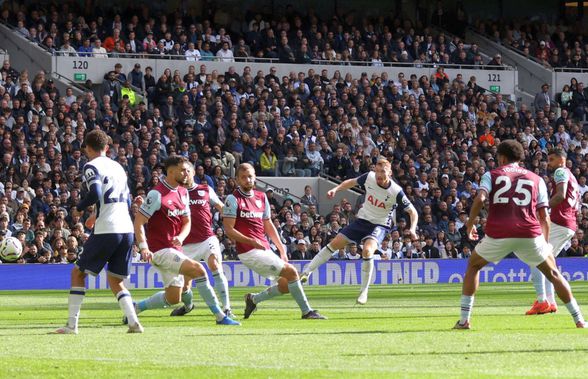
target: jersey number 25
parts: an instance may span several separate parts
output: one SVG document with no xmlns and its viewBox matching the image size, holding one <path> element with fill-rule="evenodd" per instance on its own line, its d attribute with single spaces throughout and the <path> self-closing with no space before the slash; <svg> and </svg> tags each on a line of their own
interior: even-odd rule
<svg viewBox="0 0 588 379">
<path fill-rule="evenodd" d="M 518 179 L 516 182 L 515 193 L 517 197 L 513 196 L 510 200 L 508 196 L 502 196 L 512 188 L 512 180 L 507 176 L 498 176 L 495 181 L 495 185 L 500 188 L 495 193 L 493 199 L 493 204 L 507 204 L 511 200 L 518 206 L 526 206 L 530 204 L 531 200 L 531 191 L 534 185 L 533 181 L 525 179 Z M 500 187 L 501 183 L 504 186 Z"/>
</svg>

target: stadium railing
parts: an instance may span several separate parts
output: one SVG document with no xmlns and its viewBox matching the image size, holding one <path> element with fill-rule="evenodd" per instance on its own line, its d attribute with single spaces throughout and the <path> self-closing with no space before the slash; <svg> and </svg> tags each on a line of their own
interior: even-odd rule
<svg viewBox="0 0 588 379">
<path fill-rule="evenodd" d="M 312 177 L 257 177 L 257 182 L 258 189 L 264 191 L 271 187 L 278 196 L 285 198 L 289 197 L 299 200 L 304 194 L 304 186 L 310 185 L 314 195 L 318 198 L 319 210 L 323 213 L 331 209 L 334 204 L 338 203 L 344 198 L 348 200 L 351 204 L 355 204 L 361 193 L 360 191 L 348 191 L 340 192 L 332 199 L 327 198 L 327 192 L 336 186 L 338 182 L 329 179 L 327 175 L 321 174 L 320 176 Z"/>
<path fill-rule="evenodd" d="M 2 41 L 2 48 L 10 53 L 11 65 L 15 67 L 27 68 L 30 73 L 35 73 L 41 70 L 48 72 L 52 72 L 52 58 L 50 53 L 40 47 L 35 43 L 29 40 L 22 35 L 13 31 L 13 29 L 5 24 L 0 23 L 0 41 Z"/>
<path fill-rule="evenodd" d="M 115 63 L 121 63 L 123 67 L 122 71 L 126 73 L 132 70 L 136 62 L 140 63 L 142 68 L 149 66 L 153 68 L 153 75 L 158 79 L 165 69 L 178 70 L 182 73 L 187 73 L 190 65 L 198 67 L 204 63 L 207 74 L 216 69 L 220 74 L 226 72 L 230 66 L 234 66 L 238 73 L 242 73 L 245 67 L 249 66 L 254 73 L 259 70 L 269 73 L 271 67 L 275 67 L 277 71 L 276 75 L 280 77 L 289 75 L 292 71 L 307 73 L 310 68 L 319 74 L 321 69 L 327 69 L 331 77 L 334 71 L 339 70 L 343 77 L 349 72 L 355 78 L 359 78 L 362 73 L 367 73 L 370 78 L 373 73 L 379 75 L 383 72 L 387 72 L 390 79 L 396 79 L 399 72 L 407 74 L 425 75 L 429 77 L 436 72 L 438 65 L 420 64 L 385 66 L 324 65 L 304 64 L 275 64 L 267 62 L 242 62 L 196 61 L 138 58 L 105 58 L 53 56 L 53 69 L 61 75 L 71 80 L 81 82 L 89 79 L 95 84 L 102 83 L 104 73 L 112 70 Z M 513 68 L 503 67 L 499 71 L 491 66 L 482 66 L 478 68 L 467 68 L 472 66 L 448 65 L 443 65 L 446 72 L 452 80 L 459 74 L 463 75 L 463 80 L 467 82 L 471 76 L 476 76 L 478 85 L 492 91 L 512 96 L 517 85 L 517 71 Z"/>
<path fill-rule="evenodd" d="M 580 82 L 587 82 L 588 68 L 554 68 L 555 75 L 554 84 L 554 89 L 557 93 L 562 91 L 564 85 L 569 85 L 572 78 L 576 78 Z"/>
<path fill-rule="evenodd" d="M 278 64 L 278 59 L 248 58 L 241 61 L 236 57 L 234 62 L 204 61 L 187 61 L 183 55 L 177 56 L 169 55 L 152 59 L 140 54 L 115 54 L 112 58 L 74 57 L 51 54 L 40 46 L 21 35 L 5 24 L 0 24 L 0 39 L 4 39 L 5 48 L 9 50 L 15 66 L 26 67 L 31 71 L 45 70 L 50 73 L 56 73 L 71 81 L 80 83 L 90 79 L 95 85 L 102 82 L 104 73 L 111 71 L 115 63 L 122 63 L 124 73 L 131 71 L 135 63 L 140 63 L 142 67 L 151 66 L 154 70 L 153 75 L 158 78 L 165 68 L 178 69 L 183 73 L 187 72 L 188 66 L 206 64 L 208 73 L 215 68 L 223 74 L 232 64 L 240 74 L 245 66 L 249 66 L 253 69 L 269 72 L 269 68 L 275 65 L 280 76 L 289 75 L 290 71 L 306 72 L 310 69 L 317 71 L 327 67 L 330 76 L 336 70 L 342 71 L 343 76 L 349 73 L 358 78 L 364 71 L 368 74 L 387 72 L 391 80 L 395 79 L 400 72 L 431 76 L 440 65 L 428 63 L 384 63 L 373 67 L 370 62 L 343 62 L 318 60 L 313 64 Z M 467 82 L 470 76 L 476 76 L 478 85 L 493 91 L 508 95 L 513 95 L 518 84 L 518 76 L 515 68 L 504 66 L 497 70 L 495 66 L 450 65 L 442 65 L 450 78 L 454 79 L 459 72 Z"/>
<path fill-rule="evenodd" d="M 517 98 L 528 105 L 532 104 L 535 94 L 544 83 L 548 83 L 552 88 L 552 95 L 556 94 L 553 88 L 554 78 L 554 71 L 545 67 L 535 59 L 529 59 L 513 48 L 497 42 L 487 36 L 482 35 L 472 28 L 466 29 L 466 39 L 472 42 L 476 42 L 481 48 L 486 50 L 493 49 L 500 52 L 504 62 L 515 67 L 518 75 L 517 90 Z"/>
</svg>

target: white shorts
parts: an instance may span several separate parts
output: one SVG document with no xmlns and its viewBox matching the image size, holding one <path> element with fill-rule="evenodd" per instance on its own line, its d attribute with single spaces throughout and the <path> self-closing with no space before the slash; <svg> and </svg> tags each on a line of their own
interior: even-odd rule
<svg viewBox="0 0 588 379">
<path fill-rule="evenodd" d="M 566 246 L 575 234 L 573 230 L 556 224 L 552 222 L 550 225 L 549 242 L 554 248 L 553 253 L 556 258 L 563 249 L 568 247 Z"/>
<path fill-rule="evenodd" d="M 494 239 L 486 235 L 474 249 L 481 257 L 490 262 L 497 263 L 513 251 L 517 257 L 532 267 L 535 267 L 543 262 L 552 252 L 551 246 L 545 241 L 544 236 L 540 236 L 533 238 L 508 238 Z"/>
<path fill-rule="evenodd" d="M 238 256 L 241 262 L 247 267 L 266 278 L 273 280 L 279 277 L 286 263 L 278 257 L 273 251 L 269 250 L 253 249 L 246 253 L 240 254 Z"/>
<path fill-rule="evenodd" d="M 178 250 L 171 248 L 165 248 L 154 253 L 152 260 L 152 264 L 157 268 L 161 275 L 161 279 L 164 284 L 164 288 L 172 287 L 183 287 L 184 283 L 184 277 L 180 273 L 181 266 L 188 257 Z"/>
<path fill-rule="evenodd" d="M 189 258 L 196 261 L 204 260 L 206 263 L 210 255 L 214 254 L 219 262 L 222 262 L 222 257 L 220 249 L 220 245 L 217 236 L 212 236 L 202 242 L 189 244 L 183 246 L 184 254 Z"/>
</svg>

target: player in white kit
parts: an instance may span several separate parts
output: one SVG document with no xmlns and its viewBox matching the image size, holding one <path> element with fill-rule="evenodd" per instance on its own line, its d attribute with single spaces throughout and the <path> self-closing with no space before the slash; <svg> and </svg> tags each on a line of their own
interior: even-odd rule
<svg viewBox="0 0 588 379">
<path fill-rule="evenodd" d="M 75 212 L 79 213 L 92 204 L 96 204 L 96 219 L 93 231 L 84 245 L 84 249 L 74 267 L 71 276 L 71 286 L 69 298 L 69 317 L 66 326 L 56 330 L 54 334 L 78 334 L 78 320 L 82 302 L 85 295 L 85 279 L 87 274 L 98 275 L 107 263 L 108 283 L 129 323 L 128 333 L 142 333 L 143 329 L 137 317 L 130 294 L 122 282 L 128 277 L 134 239 L 133 226 L 129 212 L 130 196 L 127 184 L 127 176 L 121 165 L 105 156 L 108 146 L 108 136 L 100 130 L 94 130 L 85 135 L 85 151 L 89 161 L 84 167 L 83 179 L 88 193 L 76 207 Z"/>
<path fill-rule="evenodd" d="M 347 179 L 327 193 L 328 198 L 333 198 L 337 192 L 353 188 L 358 185 L 366 190 L 364 203 L 358 213 L 358 218 L 344 229 L 315 256 L 301 275 L 301 282 L 306 282 L 313 271 L 331 258 L 332 254 L 350 243 L 363 244 L 362 254 L 361 285 L 360 293 L 357 299 L 357 303 L 362 305 L 367 302 L 369 285 L 372 279 L 374 268 L 373 255 L 391 228 L 393 213 L 396 209 L 404 209 L 409 215 L 411 223 L 410 232 L 413 239 L 417 239 L 416 230 L 418 219 L 417 211 L 403 192 L 402 188 L 391 179 L 392 170 L 389 160 L 382 158 L 376 164 L 375 172 L 365 173 L 357 178 Z"/>
</svg>

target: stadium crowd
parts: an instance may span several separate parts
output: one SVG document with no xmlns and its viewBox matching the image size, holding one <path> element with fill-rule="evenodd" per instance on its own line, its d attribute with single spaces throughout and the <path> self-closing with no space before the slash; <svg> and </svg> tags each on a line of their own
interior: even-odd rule
<svg viewBox="0 0 588 379">
<path fill-rule="evenodd" d="M 588 44 L 585 26 L 579 21 L 571 24 L 562 20 L 556 23 L 549 23 L 542 21 L 516 20 L 511 22 L 501 23 L 485 20 L 481 20 L 472 25 L 475 30 L 491 37 L 494 41 L 511 47 L 528 57 L 532 57 L 538 60 L 547 67 L 558 68 L 588 69 Z"/>
<path fill-rule="evenodd" d="M 484 59 L 477 45 L 466 45 L 459 37 L 449 36 L 425 24 L 398 17 L 393 13 L 373 18 L 358 18 L 355 12 L 328 18 L 309 9 L 307 14 L 300 14 L 289 4 L 282 15 L 248 9 L 245 13 L 240 8 L 231 12 L 208 1 L 204 13 L 195 18 L 179 12 L 170 15 L 160 14 L 146 5 L 128 8 L 117 13 L 107 12 L 84 12 L 73 7 L 71 3 L 51 4 L 48 8 L 20 6 L 15 10 L 5 6 L 0 15 L 0 21 L 11 25 L 19 33 L 53 53 L 72 56 L 116 57 L 126 53 L 135 56 L 150 54 L 156 56 L 193 61 L 218 60 L 228 62 L 239 60 L 251 61 L 271 59 L 283 63 L 357 64 L 362 65 L 381 66 L 385 63 L 456 64 L 464 66 L 501 65 L 500 58 Z"/>
<path fill-rule="evenodd" d="M 97 92 L 88 91 L 76 98 L 69 89 L 62 94 L 42 71 L 30 78 L 26 70 L 15 70 L 7 60 L 0 70 L 0 128 L 2 132 L 0 177 L 0 235 L 21 237 L 27 250 L 21 262 L 73 262 L 88 233 L 82 220 L 69 211 L 84 193 L 79 173 L 85 162 L 81 144 L 86 131 L 100 127 L 113 138 L 109 155 L 120 163 L 129 174 L 129 185 L 134 196 L 142 196 L 162 178 L 161 160 L 173 153 L 187 156 L 197 167 L 196 181 L 211 185 L 222 199 L 235 189 L 234 169 L 241 162 L 253 163 L 259 175 L 312 176 L 322 172 L 337 180 L 355 177 L 371 169 L 379 155 L 392 160 L 394 177 L 417 208 L 420 216 L 419 232 L 422 241 L 412 243 L 408 235 L 406 215 L 396 214 L 397 224 L 382 248 L 381 258 L 466 258 L 473 248 L 463 229 L 472 199 L 483 173 L 496 166 L 494 150 L 500 139 L 517 138 L 526 148 L 526 167 L 547 178 L 546 151 L 553 146 L 563 146 L 569 153 L 568 165 L 578 178 L 583 200 L 587 204 L 588 143 L 583 126 L 567 110 L 548 104 L 534 112 L 523 106 L 518 110 L 499 95 L 491 95 L 475 84 L 475 78 L 449 77 L 441 69 L 431 78 L 400 73 L 393 79 L 385 74 L 353 78 L 336 71 L 297 73 L 279 78 L 272 72 L 237 72 L 231 67 L 223 74 L 207 72 L 205 64 L 186 73 L 164 74 L 157 82 L 152 107 L 140 102 L 132 106 L 118 80 L 124 74 L 116 69 L 106 74 L 109 78 Z M 300 200 L 287 199 L 280 201 L 269 191 L 273 220 L 289 246 L 292 259 L 310 258 L 355 216 L 358 205 L 345 201 L 331 209 L 320 209 L 310 187 Z M 588 244 L 588 206 L 582 208 L 578 233 L 565 255 L 582 256 Z M 227 259 L 235 259 L 234 245 L 224 234 L 216 214 L 216 231 Z M 334 259 L 359 259 L 358 246 L 336 253 Z M 483 235 L 485 217 L 479 220 L 479 235 Z M 132 71 L 144 74 L 140 66 Z"/>
</svg>

